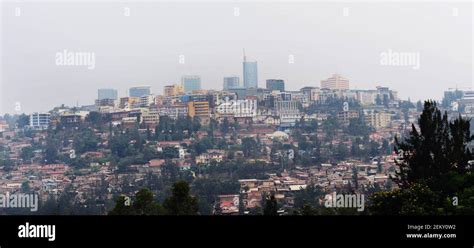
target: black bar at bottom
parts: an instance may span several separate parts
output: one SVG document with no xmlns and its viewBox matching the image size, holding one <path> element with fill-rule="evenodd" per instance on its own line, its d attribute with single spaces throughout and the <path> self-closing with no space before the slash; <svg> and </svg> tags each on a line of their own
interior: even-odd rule
<svg viewBox="0 0 474 248">
<path fill-rule="evenodd" d="M 68 247 L 73 246 L 90 247 L 118 245 L 132 247 L 189 246 L 196 247 L 200 246 L 267 247 L 273 245 L 293 247 L 305 246 L 309 247 L 354 245 L 354 247 L 383 247 L 396 244 L 404 247 L 436 244 L 445 247 L 474 247 L 474 216 L 326 216 L 279 216 L 275 217 L 259 216 L 97 216 L 0 216 L 0 248 L 23 247 Z M 33 230 L 30 234 L 39 235 L 42 231 L 43 237 L 18 237 L 27 235 L 22 229 L 27 232 Z M 52 236 L 52 226 L 44 225 L 54 225 L 54 241 L 48 241 Z"/>
</svg>

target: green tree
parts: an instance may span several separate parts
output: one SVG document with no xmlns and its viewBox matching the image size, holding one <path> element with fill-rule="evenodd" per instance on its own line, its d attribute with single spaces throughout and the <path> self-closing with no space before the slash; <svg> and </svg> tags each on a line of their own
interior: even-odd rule
<svg viewBox="0 0 474 248">
<path fill-rule="evenodd" d="M 86 128 L 77 133 L 74 138 L 73 145 L 75 152 L 79 154 L 90 151 L 96 151 L 97 149 L 98 139 L 97 137 L 91 129 Z"/>
<path fill-rule="evenodd" d="M 358 171 L 357 167 L 353 166 L 355 167 L 352 167 L 352 179 L 354 183 L 356 189 L 360 188 L 359 187 L 358 175 Z"/>
<path fill-rule="evenodd" d="M 383 167 L 382 169 L 382 164 L 380 160 L 380 158 L 377 162 L 377 173 L 382 173 Z"/>
<path fill-rule="evenodd" d="M 45 162 L 48 163 L 54 163 L 58 158 L 59 144 L 59 140 L 55 139 L 52 135 L 48 134 L 48 136 L 46 140 L 45 158 Z"/>
<path fill-rule="evenodd" d="M 421 115 L 418 121 L 419 129 L 412 125 L 412 129 L 407 137 L 402 141 L 395 140 L 395 150 L 400 157 L 395 161 L 399 169 L 394 180 L 400 188 L 390 192 L 378 192 L 371 196 L 372 203 L 369 207 L 371 213 L 378 214 L 462 214 L 474 212 L 474 201 L 470 200 L 474 195 L 474 177 L 468 163 L 472 155 L 466 145 L 473 140 L 469 128 L 470 122 L 460 117 L 452 121 L 448 121 L 447 113 L 441 114 L 434 101 L 426 101 Z M 459 205 L 453 204 L 453 197 L 459 198 Z"/>
<path fill-rule="evenodd" d="M 108 214 L 111 215 L 133 215 L 134 213 L 133 208 L 130 203 L 130 205 L 129 205 L 126 203 L 130 200 L 126 198 L 128 197 L 121 195 L 123 196 L 119 196 L 114 207 Z"/>
<path fill-rule="evenodd" d="M 278 205 L 274 194 L 270 194 L 272 195 L 266 197 L 264 206 L 263 211 L 263 215 L 275 216 L 278 215 Z"/>
<path fill-rule="evenodd" d="M 138 215 L 157 215 L 161 213 L 162 211 L 161 207 L 159 204 L 155 203 L 153 194 L 150 190 L 146 189 L 141 189 L 140 191 L 136 193 L 135 198 L 135 200 L 133 204 L 133 209 L 135 214 Z"/>
<path fill-rule="evenodd" d="M 29 183 L 29 181 L 25 180 L 27 181 L 24 181 L 21 185 L 21 191 L 24 193 L 30 193 L 31 189 Z"/>
<path fill-rule="evenodd" d="M 20 128 L 24 128 L 25 126 L 29 125 L 30 121 L 29 118 L 29 116 L 24 114 L 21 114 L 18 118 L 16 122 L 19 129 Z"/>
<path fill-rule="evenodd" d="M 313 205 L 308 204 L 304 204 L 300 209 L 297 214 L 305 216 L 312 216 L 320 214 L 316 207 L 311 206 Z"/>
<path fill-rule="evenodd" d="M 439 213 L 437 209 L 437 197 L 436 193 L 429 189 L 426 185 L 415 183 L 404 189 L 399 189 L 392 191 L 374 193 L 371 198 L 370 212 L 374 214 L 393 215 L 431 215 Z"/>
<path fill-rule="evenodd" d="M 239 215 L 244 215 L 245 211 L 245 208 L 243 194 L 241 193 L 239 193 Z"/>
<path fill-rule="evenodd" d="M 384 139 L 383 140 L 381 148 L 381 152 L 384 154 L 390 154 L 392 150 L 390 147 L 388 140 Z"/>
<path fill-rule="evenodd" d="M 105 116 L 99 112 L 93 111 L 86 116 L 85 121 L 89 123 L 94 126 L 99 127 L 105 123 L 107 121 Z"/>
<path fill-rule="evenodd" d="M 255 157 L 258 153 L 258 149 L 257 143 L 255 139 L 251 137 L 246 137 L 242 139 L 242 152 L 243 152 L 245 157 L 249 158 L 251 157 Z"/>
<path fill-rule="evenodd" d="M 12 160 L 7 156 L 7 157 L 2 158 L 1 156 L 0 159 L 0 167 L 3 167 L 3 170 L 8 171 L 6 172 L 13 170 L 13 168 L 15 165 L 14 161 Z"/>
<path fill-rule="evenodd" d="M 220 126 L 220 130 L 224 135 L 227 134 L 230 128 L 230 126 L 229 121 L 227 117 L 225 117 Z"/>
<path fill-rule="evenodd" d="M 109 212 L 109 215 L 157 215 L 162 214 L 163 211 L 161 206 L 155 202 L 153 193 L 148 189 L 145 188 L 140 190 L 135 194 L 135 198 L 133 202 L 125 196 L 120 196 L 116 201 L 115 207 Z"/>
<path fill-rule="evenodd" d="M 337 147 L 336 154 L 336 155 L 339 160 L 343 160 L 348 156 L 350 152 L 346 145 L 344 143 L 340 142 Z"/>
<path fill-rule="evenodd" d="M 396 150 L 401 158 L 398 163 L 400 169 L 395 180 L 401 188 L 406 188 L 412 183 L 426 183 L 431 189 L 442 190 L 444 186 L 439 184 L 440 180 L 450 172 L 466 173 L 468 162 L 471 158 L 471 154 L 466 145 L 474 139 L 470 134 L 469 125 L 469 121 L 460 117 L 449 123 L 446 111 L 443 116 L 434 101 L 426 101 L 421 115 L 418 122 L 419 126 L 419 132 L 413 124 L 408 137 L 404 141 L 400 142 L 396 139 L 395 152 Z"/>
<path fill-rule="evenodd" d="M 364 137 L 369 135 L 371 131 L 372 131 L 370 127 L 366 125 L 366 124 L 363 113 L 362 112 L 359 114 L 359 118 L 354 118 L 349 120 L 349 124 L 347 128 L 347 132 L 349 135 L 358 136 L 362 136 Z"/>
<path fill-rule="evenodd" d="M 193 117 L 192 122 L 192 128 L 193 132 L 196 132 L 200 130 L 201 126 L 201 122 L 200 118 L 196 116 L 197 117 Z"/>
<path fill-rule="evenodd" d="M 167 160 L 161 169 L 161 175 L 165 178 L 171 181 L 175 181 L 178 178 L 179 174 L 179 167 L 175 164 L 168 160 Z"/>
<path fill-rule="evenodd" d="M 197 215 L 199 207 L 198 206 L 198 202 L 197 198 L 190 195 L 190 189 L 188 183 L 184 181 L 179 181 L 173 184 L 171 196 L 165 199 L 163 206 L 166 213 L 170 215 Z"/>
<path fill-rule="evenodd" d="M 193 144 L 194 150 L 198 155 L 201 154 L 214 147 L 214 144 L 213 139 L 212 139 L 208 137 L 205 137 L 197 141 Z"/>
<path fill-rule="evenodd" d="M 317 187 L 312 184 L 311 184 L 306 187 L 306 188 L 295 192 L 294 205 L 295 208 L 301 208 L 307 205 L 315 207 L 319 205 L 319 202 L 317 201 L 320 197 L 324 195 L 324 191 L 319 186 Z"/>
<path fill-rule="evenodd" d="M 34 149 L 30 146 L 29 146 L 21 149 L 21 151 L 20 156 L 24 163 L 27 162 L 28 162 L 33 158 L 34 154 L 33 155 Z"/>
</svg>

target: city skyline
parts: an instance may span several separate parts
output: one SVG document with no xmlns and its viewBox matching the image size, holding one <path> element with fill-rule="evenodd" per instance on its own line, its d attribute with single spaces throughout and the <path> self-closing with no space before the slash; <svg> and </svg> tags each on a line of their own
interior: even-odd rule
<svg viewBox="0 0 474 248">
<path fill-rule="evenodd" d="M 114 90 L 118 98 L 113 100 L 118 100 L 123 97 L 137 97 L 129 95 L 131 89 L 145 87 L 149 88 L 150 94 L 157 96 L 165 95 L 164 88 L 168 86 L 172 86 L 177 85 L 182 87 L 182 80 L 186 77 L 201 77 L 198 75 L 183 75 L 181 78 L 181 82 L 166 84 L 161 84 L 158 86 L 150 84 L 145 85 L 143 84 L 132 84 L 122 89 L 111 87 L 91 89 L 87 97 L 91 97 L 98 94 L 98 91 L 103 90 Z M 284 82 L 285 91 L 299 91 L 305 87 L 324 88 L 321 84 L 324 81 L 334 76 L 341 76 L 348 80 L 350 87 L 345 90 L 354 91 L 374 90 L 378 87 L 388 87 L 385 85 L 374 84 L 374 87 L 370 88 L 354 88 L 352 81 L 343 75 L 334 73 L 327 76 L 327 78 L 321 80 L 315 85 L 305 85 L 299 88 L 292 88 L 290 83 Z M 99 96 L 91 100 L 93 101 L 82 102 L 76 101 L 69 104 L 63 102 L 59 102 L 54 105 L 49 107 L 49 109 L 39 110 L 33 110 L 29 112 L 22 111 L 0 112 L 1 115 L 6 114 L 16 114 L 25 113 L 29 114 L 34 113 L 40 113 L 47 112 L 56 107 L 63 105 L 70 107 L 77 107 L 94 105 L 95 100 L 101 99 Z M 440 98 L 412 99 L 400 96 L 400 100 L 409 100 L 413 103 L 426 100 L 434 100 L 441 102 L 444 92 L 452 90 L 466 90 L 466 89 L 474 91 L 474 87 L 458 87 L 458 85 L 454 85 L 454 87 L 449 87 L 443 90 L 440 94 Z M 266 85 L 261 85 L 268 81 L 277 80 L 270 78 L 258 83 L 258 88 L 267 89 Z M 198 90 L 207 90 L 221 91 L 223 90 L 223 86 L 221 82 L 221 86 L 211 89 L 202 88 Z M 242 85 L 234 89 L 241 89 L 246 88 Z M 186 92 L 182 94 L 192 94 L 191 90 Z M 389 87 L 392 89 L 400 92 L 400 89 Z M 232 78 L 232 76 L 223 78 Z"/>
<path fill-rule="evenodd" d="M 231 242 L 247 227 L 280 243 L 286 241 L 296 247 L 310 233 L 339 246 L 348 241 L 349 245 L 382 245 L 381 240 L 399 241 L 402 246 L 424 242 L 448 243 L 455 248 L 473 243 L 474 202 L 474 1 L 310 0 L 0 0 L 0 214 L 2 221 L 0 243 L 15 247 L 38 243 L 64 247 L 83 239 L 86 245 L 111 245 L 115 241 L 137 246 L 137 241 L 166 241 L 182 225 L 193 231 L 184 234 L 193 245 L 204 236 L 219 237 Z M 267 222 L 272 219 L 285 229 L 285 235 L 275 237 Z M 295 219 L 294 223 L 282 223 L 281 219 Z M 147 228 L 157 224 L 164 229 Z M 310 225 L 318 228 L 295 228 Z"/>
<path fill-rule="evenodd" d="M 92 11 L 87 4 L 72 4 L 68 7 L 52 3 L 37 5 L 21 4 L 25 14 L 19 18 L 15 16 L 15 4 L 7 3 L 3 9 L 4 15 L 2 57 L 3 70 L 0 113 L 13 113 L 46 111 L 62 103 L 71 106 L 93 103 L 96 88 L 115 88 L 121 96 L 133 85 L 150 85 L 154 93 L 161 94 L 164 85 L 179 84 L 182 75 L 200 75 L 203 89 L 221 90 L 223 77 L 238 75 L 243 83 L 242 66 L 242 47 L 251 61 L 258 61 L 258 85 L 263 88 L 267 79 L 284 79 L 286 90 L 297 90 L 306 86 L 319 87 L 321 81 L 337 73 L 350 80 L 352 89 L 369 89 L 384 85 L 397 90 L 401 99 L 421 100 L 430 99 L 441 100 L 443 91 L 449 88 L 472 87 L 472 14 L 469 8 L 464 8 L 454 17 L 452 9 L 464 4 L 401 4 L 402 7 L 388 4 L 333 4 L 325 3 L 293 5 L 272 3 L 261 5 L 250 3 L 238 3 L 239 15 L 235 15 L 233 4 L 161 4 L 130 5 L 131 14 L 126 19 L 122 14 L 122 6 L 114 4 L 95 4 Z M 403 66 L 382 62 L 382 55 L 390 56 L 396 53 L 414 52 L 419 55 L 419 67 Z M 86 66 L 69 66 L 66 60 L 57 61 L 57 53 L 67 56 L 67 52 L 89 52 L 93 54 L 93 64 Z M 27 43 L 38 32 L 50 33 L 33 45 Z M 150 19 L 161 32 L 150 34 L 147 28 L 136 30 L 136 26 L 150 27 Z M 55 24 L 55 20 L 48 17 L 52 13 L 64 18 L 63 26 Z M 81 11 L 87 11 L 91 19 L 84 19 Z M 159 22 L 169 17 L 174 17 L 171 23 Z M 101 35 L 104 28 L 110 29 L 108 36 Z M 180 18 L 185 16 L 195 20 L 191 23 Z M 21 111 L 16 111 L 17 102 L 21 105 Z M 31 22 L 43 23 L 39 27 Z M 105 19 L 97 25 L 98 18 Z M 291 16 L 291 24 L 286 21 Z"/>
</svg>

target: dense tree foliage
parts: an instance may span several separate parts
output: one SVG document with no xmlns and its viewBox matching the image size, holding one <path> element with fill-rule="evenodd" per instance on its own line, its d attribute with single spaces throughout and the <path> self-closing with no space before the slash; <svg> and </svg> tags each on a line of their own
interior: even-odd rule
<svg viewBox="0 0 474 248">
<path fill-rule="evenodd" d="M 271 194 L 265 198 L 263 211 L 263 215 L 274 216 L 278 215 L 278 204 L 274 194 Z"/>
<path fill-rule="evenodd" d="M 194 215 L 198 214 L 199 207 L 198 205 L 198 201 L 196 197 L 190 195 L 190 189 L 188 183 L 183 181 L 179 181 L 174 184 L 172 188 L 172 192 L 171 196 L 166 199 L 163 204 L 164 209 L 166 214 L 173 215 Z"/>
<path fill-rule="evenodd" d="M 109 212 L 109 215 L 157 215 L 163 213 L 162 207 L 155 202 L 153 194 L 150 190 L 146 189 L 142 189 L 137 192 L 133 201 L 122 195 L 116 200 L 116 204 L 114 208 Z"/>
<path fill-rule="evenodd" d="M 374 194 L 372 201 L 371 212 L 378 214 L 419 214 L 423 213 L 430 214 L 443 214 L 473 212 L 474 207 L 473 203 L 474 191 L 474 178 L 468 162 L 471 158 L 471 154 L 466 145 L 473 140 L 469 128 L 469 121 L 459 117 L 449 122 L 446 112 L 442 115 L 435 102 L 426 101 L 421 115 L 418 122 L 419 130 L 413 125 L 408 137 L 401 141 L 396 140 L 396 145 L 395 149 L 399 155 L 397 176 L 394 180 L 400 188 L 392 192 L 383 192 Z"/>
</svg>

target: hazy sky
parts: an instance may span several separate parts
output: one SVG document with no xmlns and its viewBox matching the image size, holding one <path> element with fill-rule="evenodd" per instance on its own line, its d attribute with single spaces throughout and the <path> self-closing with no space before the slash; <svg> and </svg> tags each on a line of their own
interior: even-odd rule
<svg viewBox="0 0 474 248">
<path fill-rule="evenodd" d="M 264 88 L 266 78 L 284 78 L 287 89 L 296 90 L 304 86 L 320 86 L 320 81 L 338 72 L 350 80 L 351 88 L 364 89 L 382 85 L 396 89 L 401 99 L 441 99 L 443 91 L 450 87 L 471 87 L 473 82 L 472 23 L 472 3 L 467 3 L 335 3 L 243 2 L 235 1 L 223 3 L 199 1 L 195 3 L 185 2 L 174 3 L 168 2 L 114 3 L 110 2 L 86 3 L 60 3 L 54 2 L 24 3 L 5 2 L 1 11 L 2 71 L 0 94 L 0 113 L 15 113 L 15 103 L 21 103 L 21 112 L 45 111 L 63 103 L 70 106 L 92 104 L 99 88 L 109 87 L 118 89 L 119 95 L 125 97 L 128 87 L 139 84 L 150 84 L 154 93 L 161 93 L 164 85 L 179 83 L 183 74 L 201 75 L 203 88 L 221 90 L 224 76 L 238 75 L 242 78 L 242 51 L 244 47 L 249 59 L 258 61 L 259 86 Z M 389 51 L 420 53 L 420 70 L 415 70 L 411 67 L 381 66 L 381 53 Z M 76 52 L 90 52 L 95 54 L 95 68 L 91 71 L 85 66 L 56 66 L 56 54 L 65 50 Z M 130 16 L 124 16 L 124 7 L 130 8 Z M 21 8 L 21 16 L 15 16 L 16 7 Z M 184 55 L 185 63 L 179 64 L 179 55 Z M 289 63 L 290 54 L 295 59 L 293 64 Z M 343 15 L 346 7 L 348 16 Z"/>
</svg>

